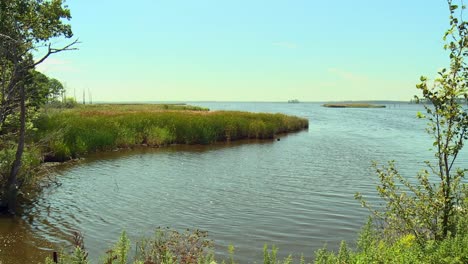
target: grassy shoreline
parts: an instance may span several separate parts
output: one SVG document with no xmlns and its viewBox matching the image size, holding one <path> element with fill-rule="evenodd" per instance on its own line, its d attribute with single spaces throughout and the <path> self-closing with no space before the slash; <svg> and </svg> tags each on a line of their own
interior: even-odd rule
<svg viewBox="0 0 468 264">
<path fill-rule="evenodd" d="M 173 144 L 209 144 L 217 142 L 225 142 L 243 139 L 272 139 L 278 134 L 298 131 L 308 128 L 308 120 L 303 118 L 281 114 L 254 113 L 235 111 L 209 111 L 204 108 L 190 106 L 170 105 L 95 105 L 63 110 L 54 110 L 43 113 L 36 123 L 38 130 L 35 135 L 37 141 L 45 141 L 45 161 L 63 161 L 85 155 L 86 153 L 138 146 L 163 146 Z"/>
</svg>

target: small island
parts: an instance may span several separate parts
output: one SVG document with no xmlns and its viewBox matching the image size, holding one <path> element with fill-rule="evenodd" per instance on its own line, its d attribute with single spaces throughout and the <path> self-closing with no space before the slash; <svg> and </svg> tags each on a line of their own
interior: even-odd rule
<svg viewBox="0 0 468 264">
<path fill-rule="evenodd" d="M 321 105 L 324 107 L 335 108 L 384 108 L 387 106 L 383 105 L 380 105 L 364 103 L 329 103 Z"/>
</svg>

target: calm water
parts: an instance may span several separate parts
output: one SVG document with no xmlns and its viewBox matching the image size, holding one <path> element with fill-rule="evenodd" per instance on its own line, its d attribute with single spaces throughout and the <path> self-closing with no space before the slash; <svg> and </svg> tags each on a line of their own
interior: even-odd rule
<svg viewBox="0 0 468 264">
<path fill-rule="evenodd" d="M 397 160 L 399 169 L 406 175 L 414 175 L 423 165 L 423 161 L 434 157 L 428 150 L 433 144 L 424 131 L 425 121 L 416 119 L 416 112 L 423 108 L 415 105 L 391 105 L 384 109 L 333 109 L 310 103 L 293 104 L 279 103 L 193 103 L 214 110 L 241 110 L 259 112 L 278 112 L 305 117 L 311 121 L 309 130 L 281 137 L 281 141 L 243 142 L 210 146 L 179 146 L 157 149 L 145 149 L 94 155 L 75 165 L 60 169 L 56 174 L 62 186 L 49 188 L 28 208 L 25 216 L 15 220 L 0 220 L 0 239 L 11 238 L 0 253 L 6 261 L 22 261 L 38 248 L 43 251 L 52 248 L 51 244 L 66 245 L 73 230 L 80 230 L 85 236 L 85 243 L 93 260 L 101 255 L 118 237 L 124 228 L 133 240 L 146 235 L 151 235 L 154 228 L 161 226 L 207 230 L 217 246 L 216 250 L 223 257 L 229 244 L 235 245 L 238 262 L 243 263 L 261 260 L 263 243 L 276 244 L 280 249 L 281 257 L 291 253 L 299 256 L 302 252 L 308 260 L 313 256 L 313 252 L 327 243 L 330 248 L 337 248 L 341 240 L 354 240 L 368 213 L 353 198 L 355 192 L 361 192 L 374 202 L 376 177 L 371 168 L 371 161 Z M 460 157 L 460 165 L 467 167 L 467 156 L 465 151 Z M 11 254 L 13 248 L 24 254 Z M 16 233 L 30 239 L 18 238 Z"/>
</svg>

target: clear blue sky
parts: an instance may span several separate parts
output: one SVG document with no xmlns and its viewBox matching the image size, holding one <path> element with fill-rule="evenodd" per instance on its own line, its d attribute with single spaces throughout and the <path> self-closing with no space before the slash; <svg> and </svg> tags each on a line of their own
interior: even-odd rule
<svg viewBox="0 0 468 264">
<path fill-rule="evenodd" d="M 394 0 L 390 1 L 350 0 L 321 1 L 311 0 L 264 0 L 210 1 L 142 0 L 138 1 L 100 0 L 67 0 L 73 16 L 71 23 L 75 36 L 80 39 L 79 50 L 56 55 L 39 67 L 41 71 L 62 81 L 72 97 L 75 89 L 79 100 L 83 89 L 91 90 L 95 101 L 189 101 L 206 100 L 229 101 L 283 101 L 296 98 L 302 101 L 353 100 L 408 100 L 418 91 L 414 88 L 421 74 L 434 77 L 438 69 L 448 65 L 448 57 L 442 48 L 442 36 L 448 25 L 447 3 L 443 0 Z"/>
</svg>

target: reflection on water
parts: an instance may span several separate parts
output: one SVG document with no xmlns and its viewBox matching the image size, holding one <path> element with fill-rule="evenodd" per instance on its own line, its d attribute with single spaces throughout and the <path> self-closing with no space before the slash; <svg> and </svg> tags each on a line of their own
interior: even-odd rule
<svg viewBox="0 0 468 264">
<path fill-rule="evenodd" d="M 355 192 L 361 192 L 374 202 L 376 178 L 370 166 L 372 160 L 383 162 L 393 159 L 398 161 L 398 168 L 406 175 L 414 175 L 423 165 L 422 161 L 434 158 L 429 151 L 432 142 L 424 133 L 425 121 L 415 119 L 416 112 L 421 110 L 420 106 L 406 105 L 384 109 L 338 109 L 324 108 L 317 104 L 239 103 L 199 103 L 199 105 L 215 109 L 241 110 L 263 112 L 279 112 L 306 117 L 310 120 L 309 130 L 281 137 L 281 141 L 244 142 L 206 146 L 176 146 L 158 149 L 142 149 L 96 154 L 72 166 L 66 166 L 55 173 L 62 186 L 47 188 L 35 203 L 27 209 L 23 219 L 12 224 L 11 230 L 2 228 L 1 234 L 12 235 L 16 229 L 29 238 L 36 236 L 57 245 L 66 245 L 74 229 L 82 231 L 91 257 L 96 260 L 117 238 L 124 228 L 133 240 L 145 235 L 151 235 L 152 230 L 159 226 L 168 226 L 180 229 L 186 228 L 207 230 L 217 246 L 217 253 L 225 254 L 228 244 L 236 246 L 237 260 L 241 263 L 262 259 L 261 249 L 264 243 L 275 244 L 280 248 L 281 257 L 291 253 L 311 258 L 314 251 L 328 243 L 330 248 L 336 248 L 342 239 L 354 240 L 368 213 L 353 198 Z M 18 248 L 29 248 L 20 238 Z M 462 160 L 460 165 L 467 167 L 467 160 Z"/>
<path fill-rule="evenodd" d="M 4 217 L 0 217 L 0 263 L 36 263 L 41 260 L 43 260 L 50 254 L 55 245 L 54 245 L 46 240 L 36 236 L 36 234 L 28 228 L 28 224 L 21 219 L 17 218 Z"/>
</svg>

